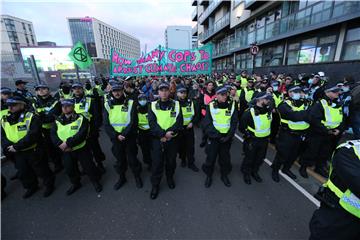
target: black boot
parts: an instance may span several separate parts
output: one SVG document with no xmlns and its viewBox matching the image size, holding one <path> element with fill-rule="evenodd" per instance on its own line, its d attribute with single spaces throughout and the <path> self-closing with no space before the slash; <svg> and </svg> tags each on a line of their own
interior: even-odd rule
<svg viewBox="0 0 360 240">
<path fill-rule="evenodd" d="M 168 177 L 167 180 L 168 186 L 170 189 L 174 189 L 175 187 L 175 183 L 173 177 Z"/>
<path fill-rule="evenodd" d="M 44 197 L 49 197 L 53 192 L 55 188 L 53 184 L 49 186 L 46 186 L 45 190 L 43 194 Z"/>
<path fill-rule="evenodd" d="M 297 177 L 294 173 L 292 173 L 290 169 L 283 169 L 282 172 L 283 173 L 290 177 L 290 178 L 294 180 L 298 178 Z"/>
<path fill-rule="evenodd" d="M 37 192 L 38 188 L 38 186 L 37 186 L 30 188 L 26 190 L 25 194 L 23 195 L 23 199 L 26 199 L 30 197 L 35 193 Z"/>
<path fill-rule="evenodd" d="M 243 175 L 244 182 L 249 185 L 251 184 L 251 179 L 250 174 L 247 173 Z"/>
<path fill-rule="evenodd" d="M 81 184 L 79 183 L 77 184 L 72 184 L 70 188 L 66 191 L 66 195 L 69 195 L 67 196 L 71 195 L 75 192 L 80 188 L 81 188 Z"/>
<path fill-rule="evenodd" d="M 116 183 L 113 188 L 115 189 L 113 190 L 119 190 L 127 181 L 126 177 L 121 175 L 119 178 L 119 179 Z"/>
<path fill-rule="evenodd" d="M 136 185 L 137 188 L 142 188 L 143 187 L 143 183 L 141 177 L 135 177 Z"/>
<path fill-rule="evenodd" d="M 300 175 L 304 178 L 308 178 L 308 175 L 306 170 L 306 166 L 301 166 L 299 170 Z"/>
<path fill-rule="evenodd" d="M 205 182 L 205 184 L 204 184 L 206 188 L 209 188 L 211 186 L 212 182 L 212 177 L 208 176 L 207 175 Z"/>
<path fill-rule="evenodd" d="M 99 182 L 100 181 L 92 181 L 92 183 L 96 192 L 98 193 L 102 191 L 103 187 L 102 186 Z"/>
<path fill-rule="evenodd" d="M 272 169 L 272 177 L 273 181 L 278 182 L 280 181 L 279 174 L 278 170 Z"/>
<path fill-rule="evenodd" d="M 199 168 L 193 163 L 191 164 L 189 164 L 188 168 L 195 172 L 199 172 Z"/>
<path fill-rule="evenodd" d="M 257 172 L 253 172 L 251 175 L 254 179 L 255 181 L 260 183 L 260 182 L 264 181 L 262 179 Z"/>
<path fill-rule="evenodd" d="M 231 187 L 231 183 L 227 176 L 225 175 L 223 175 L 222 174 L 221 179 L 226 187 Z"/>
<path fill-rule="evenodd" d="M 150 198 L 152 199 L 156 199 L 159 193 L 159 186 L 153 186 L 150 194 Z"/>
</svg>

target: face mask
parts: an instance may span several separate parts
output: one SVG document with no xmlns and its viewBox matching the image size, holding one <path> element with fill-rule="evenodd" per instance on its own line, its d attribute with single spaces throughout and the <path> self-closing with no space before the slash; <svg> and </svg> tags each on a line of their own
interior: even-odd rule
<svg viewBox="0 0 360 240">
<path fill-rule="evenodd" d="M 313 79 L 309 79 L 308 82 L 309 84 L 313 84 Z"/>
<path fill-rule="evenodd" d="M 344 87 L 346 86 L 342 87 L 342 91 L 344 92 L 348 92 L 350 90 L 349 87 Z"/>
<path fill-rule="evenodd" d="M 145 106 L 147 102 L 146 100 L 140 100 L 139 103 L 141 106 Z"/>
<path fill-rule="evenodd" d="M 273 87 L 273 91 L 278 91 L 278 86 L 273 86 L 272 89 Z"/>
<path fill-rule="evenodd" d="M 85 86 L 86 89 L 89 90 L 91 89 L 91 84 L 87 83 Z"/>
<path fill-rule="evenodd" d="M 65 94 L 68 94 L 70 91 L 70 87 L 64 86 L 63 85 L 62 90 Z"/>
<path fill-rule="evenodd" d="M 299 100 L 301 96 L 300 93 L 293 93 L 292 99 L 295 100 Z"/>
</svg>

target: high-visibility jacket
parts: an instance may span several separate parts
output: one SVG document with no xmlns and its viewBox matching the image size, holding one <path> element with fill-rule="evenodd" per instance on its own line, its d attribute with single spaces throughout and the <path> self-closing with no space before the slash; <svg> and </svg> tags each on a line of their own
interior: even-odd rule
<svg viewBox="0 0 360 240">
<path fill-rule="evenodd" d="M 310 124 L 305 121 L 300 121 L 294 122 L 290 120 L 286 120 L 286 116 L 281 116 L 281 113 L 280 115 L 281 119 L 281 123 L 282 123 L 287 125 L 289 129 L 296 131 L 300 131 L 308 129 L 310 126 Z M 294 106 L 290 100 L 286 100 L 285 103 L 291 107 L 292 111 L 302 111 L 306 109 L 304 104 L 298 107 Z"/>
<path fill-rule="evenodd" d="M 30 128 L 31 122 L 33 117 L 33 113 L 29 112 L 25 112 L 27 113 L 22 113 L 19 118 L 17 123 L 12 125 L 7 121 L 7 117 L 5 116 L 1 119 L 1 123 L 2 127 L 3 128 L 7 139 L 12 142 L 15 143 L 19 142 L 22 139 L 27 135 Z M 38 145 L 36 143 L 26 149 L 20 150 L 23 151 L 29 150 L 34 148 Z"/>
<path fill-rule="evenodd" d="M 138 112 L 138 128 L 144 130 L 149 130 L 150 128 L 148 120 L 148 114 L 147 112 L 143 113 Z"/>
<path fill-rule="evenodd" d="M 245 98 L 246 102 L 250 102 L 251 101 L 253 96 L 255 92 L 255 90 L 253 89 L 249 89 L 245 87 L 244 90 Z"/>
<path fill-rule="evenodd" d="M 250 112 L 254 123 L 254 128 L 253 128 L 249 126 L 248 125 L 247 130 L 251 131 L 254 135 L 256 137 L 260 138 L 267 137 L 270 135 L 271 131 L 271 125 L 272 117 L 271 113 L 260 114 L 258 115 L 255 114 L 255 110 L 254 108 L 250 108 Z"/>
<path fill-rule="evenodd" d="M 69 99 L 73 97 L 73 96 L 72 92 L 70 92 L 67 94 L 64 93 L 62 89 L 61 89 L 58 91 L 60 98 L 65 99 Z"/>
<path fill-rule="evenodd" d="M 105 95 L 105 91 L 102 89 L 102 85 L 100 85 L 96 84 L 95 87 L 95 88 L 97 91 L 99 96 L 101 97 Z"/>
<path fill-rule="evenodd" d="M 186 126 L 191 122 L 195 114 L 194 107 L 194 105 L 192 101 L 188 99 L 186 106 L 182 107 L 181 106 L 183 117 L 183 125 Z"/>
<path fill-rule="evenodd" d="M 283 101 L 283 94 L 280 94 L 278 97 L 274 92 L 272 95 L 275 103 L 275 107 L 277 108 L 279 104 Z"/>
<path fill-rule="evenodd" d="M 84 97 L 80 102 L 76 103 L 75 104 L 75 111 L 76 113 L 84 115 L 88 120 L 90 120 L 92 116 L 89 111 L 91 106 L 92 100 L 90 97 Z"/>
<path fill-rule="evenodd" d="M 86 96 L 90 97 L 94 95 L 93 88 L 92 87 L 89 89 L 84 88 L 84 92 L 85 96 Z"/>
<path fill-rule="evenodd" d="M 66 142 L 67 139 L 76 135 L 79 131 L 83 122 L 84 116 L 80 114 L 77 120 L 72 122 L 68 124 L 63 125 L 60 121 L 56 120 L 55 121 L 55 122 L 57 126 L 57 136 L 64 142 Z M 73 151 L 84 147 L 86 143 L 86 140 L 83 141 L 76 146 L 72 148 Z"/>
<path fill-rule="evenodd" d="M 50 112 L 56 105 L 58 102 L 59 101 L 55 101 L 50 105 L 52 106 L 47 107 L 43 106 L 43 107 L 38 106 L 36 103 L 33 103 L 33 108 L 35 109 L 36 113 L 40 113 L 39 114 L 44 112 L 46 114 Z M 52 123 L 43 123 L 42 126 L 42 128 L 46 129 L 50 129 L 52 125 Z"/>
<path fill-rule="evenodd" d="M 105 108 L 108 113 L 108 117 L 110 125 L 113 127 L 116 132 L 120 133 L 130 124 L 131 120 L 131 113 L 133 105 L 133 100 L 127 100 L 122 104 L 116 105 L 112 105 L 109 101 L 105 102 Z"/>
<path fill-rule="evenodd" d="M 4 108 L 6 109 L 1 110 L 0 115 L 0 119 L 1 119 L 8 114 L 9 111 L 8 108 Z"/>
<path fill-rule="evenodd" d="M 159 101 L 156 101 L 151 103 L 151 109 L 154 113 L 157 119 L 157 122 L 161 129 L 165 130 L 165 131 L 172 127 L 174 124 L 175 126 L 176 120 L 177 118 L 180 113 L 180 105 L 178 101 L 174 101 L 174 106 L 172 109 L 168 110 L 161 110 L 159 105 Z"/>
<path fill-rule="evenodd" d="M 235 108 L 235 102 L 233 101 L 229 104 L 229 108 L 224 109 L 216 107 L 216 106 L 215 102 L 211 102 L 209 106 L 210 110 L 210 113 L 213 120 L 213 124 L 214 126 L 220 133 L 225 134 L 230 130 L 231 122 L 231 118 L 234 112 Z"/>
<path fill-rule="evenodd" d="M 343 120 L 343 116 L 342 107 L 340 106 L 336 108 L 329 105 L 327 101 L 325 99 L 321 99 L 320 102 L 324 110 L 325 120 L 326 121 L 321 121 L 321 122 L 325 127 L 329 129 L 333 129 L 337 128 L 341 124 Z"/>
<path fill-rule="evenodd" d="M 331 164 L 330 166 L 330 173 L 329 178 L 325 184 L 324 182 L 324 187 L 326 187 L 330 189 L 339 199 L 339 203 L 341 207 L 345 209 L 345 210 L 358 218 L 360 218 L 360 201 L 359 197 L 352 193 L 350 189 L 347 189 L 343 191 L 338 188 L 332 181 L 332 175 L 333 169 Z M 354 152 L 357 157 L 357 160 L 360 161 L 360 140 L 354 140 L 352 141 L 348 141 L 338 146 L 337 149 L 342 148 L 346 148 Z"/>
</svg>

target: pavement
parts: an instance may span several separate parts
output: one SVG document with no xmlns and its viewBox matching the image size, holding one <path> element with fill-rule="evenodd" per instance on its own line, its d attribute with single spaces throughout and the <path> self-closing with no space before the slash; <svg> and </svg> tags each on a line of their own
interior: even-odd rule
<svg viewBox="0 0 360 240">
<path fill-rule="evenodd" d="M 57 175 L 55 192 L 48 198 L 42 198 L 43 188 L 30 199 L 22 200 L 24 191 L 19 181 L 8 181 L 7 191 L 8 195 L 1 205 L 2 223 L 1 239 L 135 239 L 307 239 L 309 235 L 309 222 L 317 203 L 310 199 L 320 184 L 315 178 L 304 179 L 300 177 L 294 181 L 290 182 L 282 176 L 280 183 L 273 182 L 271 178 L 271 169 L 267 163 L 262 164 L 260 174 L 265 182 L 259 183 L 253 181 L 252 185 L 245 185 L 239 168 L 243 158 L 241 138 L 239 134 L 234 139 L 231 150 L 233 169 L 229 177 L 233 186 L 227 189 L 221 181 L 217 165 L 212 186 L 208 189 L 204 187 L 205 174 L 201 172 L 196 173 L 186 168 L 180 167 L 180 160 L 175 174 L 176 188 L 170 191 L 164 178 L 162 182 L 159 196 L 155 201 L 149 198 L 151 186 L 150 181 L 150 173 L 144 169 L 143 173 L 144 187 L 136 190 L 134 178 L 129 170 L 127 174 L 128 183 L 118 191 L 113 191 L 113 186 L 117 179 L 117 175 L 112 167 L 115 160 L 111 153 L 111 145 L 107 136 L 102 131 L 100 141 L 107 158 L 105 162 L 107 173 L 102 177 L 103 191 L 98 195 L 85 175 L 82 179 L 83 187 L 71 196 L 64 195 L 70 184 L 63 171 Z M 198 147 L 202 133 L 197 128 L 196 133 L 196 163 L 199 168 L 205 159 L 204 149 Z M 2 167 L 2 172 L 8 180 L 15 172 L 13 164 L 7 161 Z M 267 158 L 268 163 L 274 159 L 274 149 L 269 147 Z M 297 167 L 293 165 L 293 172 L 298 175 Z"/>
</svg>

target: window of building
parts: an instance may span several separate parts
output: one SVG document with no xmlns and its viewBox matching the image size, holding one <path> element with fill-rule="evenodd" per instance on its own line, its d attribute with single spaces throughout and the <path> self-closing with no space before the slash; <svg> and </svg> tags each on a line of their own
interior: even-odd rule
<svg viewBox="0 0 360 240">
<path fill-rule="evenodd" d="M 355 28 L 349 29 L 347 31 L 343 49 L 343 54 L 342 59 L 345 60 L 359 60 L 360 58 L 360 27 Z"/>
<path fill-rule="evenodd" d="M 269 48 L 264 48 L 263 53 L 263 61 L 262 66 L 277 66 L 282 65 L 283 57 L 283 53 L 284 49 L 283 45 L 277 45 L 279 46 L 267 47 Z"/>
</svg>

